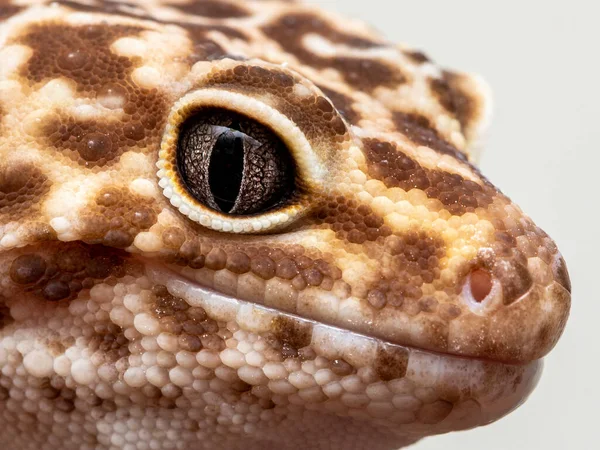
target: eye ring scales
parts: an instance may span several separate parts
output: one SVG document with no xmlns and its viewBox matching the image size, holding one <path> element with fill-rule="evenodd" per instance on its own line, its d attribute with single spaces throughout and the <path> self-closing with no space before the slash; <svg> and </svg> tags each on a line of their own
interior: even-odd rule
<svg viewBox="0 0 600 450">
<path fill-rule="evenodd" d="M 159 185 L 172 205 L 193 221 L 217 231 L 237 233 L 256 233 L 269 232 L 287 225 L 307 212 L 311 191 L 324 183 L 326 170 L 299 128 L 285 116 L 267 104 L 238 93 L 214 89 L 201 89 L 186 95 L 173 106 L 165 132 L 157 164 Z"/>
</svg>

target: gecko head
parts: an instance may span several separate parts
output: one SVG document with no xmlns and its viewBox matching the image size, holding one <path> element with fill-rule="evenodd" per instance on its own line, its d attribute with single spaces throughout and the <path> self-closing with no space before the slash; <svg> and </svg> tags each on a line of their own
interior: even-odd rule
<svg viewBox="0 0 600 450">
<path fill-rule="evenodd" d="M 419 437 L 489 423 L 518 406 L 535 386 L 543 358 L 562 334 L 570 304 L 570 286 L 565 264 L 553 241 L 472 166 L 466 151 L 484 116 L 484 99 L 475 78 L 446 72 L 434 77 L 405 72 L 372 59 L 336 61 L 356 73 L 343 83 L 265 61 L 269 57 L 198 58 L 200 33 L 206 53 L 216 51 L 202 30 L 117 20 L 111 25 L 86 15 L 61 23 L 48 11 L 48 21 L 15 23 L 4 50 L 14 63 L 0 82 L 0 365 L 14 380 L 0 378 L 8 399 L 28 379 L 41 391 L 51 386 L 50 410 L 111 417 L 116 409 L 151 408 L 170 420 L 173 411 L 185 411 L 193 436 L 224 426 L 232 443 L 243 434 L 245 442 L 275 441 L 282 430 L 288 443 L 325 423 L 344 431 L 349 425 L 369 436 L 376 429 L 382 449 L 413 441 Z M 426 80 L 428 106 L 412 107 L 384 103 L 393 83 L 419 88 Z M 262 28 L 266 37 L 286 33 L 303 20 L 283 16 Z M 380 86 L 368 87 L 356 64 L 385 79 Z M 353 43 L 362 49 L 381 45 L 364 38 Z M 353 79 L 360 89 L 349 91 Z"/>
</svg>

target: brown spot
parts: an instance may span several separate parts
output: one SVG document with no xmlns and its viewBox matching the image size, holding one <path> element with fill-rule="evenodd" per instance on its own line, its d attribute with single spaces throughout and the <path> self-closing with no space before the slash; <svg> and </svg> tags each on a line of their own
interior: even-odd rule
<svg viewBox="0 0 600 450">
<path fill-rule="evenodd" d="M 441 104 L 448 112 L 454 115 L 461 125 L 464 130 L 469 127 L 470 123 L 473 119 L 476 107 L 474 99 L 467 93 L 461 85 L 461 75 L 447 71 L 444 71 L 441 79 L 431 79 L 430 84 L 431 88 Z"/>
<path fill-rule="evenodd" d="M 110 137 L 103 134 L 92 132 L 83 137 L 81 144 L 76 148 L 82 159 L 88 162 L 94 162 L 106 157 L 112 153 L 112 142 Z"/>
<path fill-rule="evenodd" d="M 105 362 L 114 363 L 121 359 L 129 356 L 129 341 L 126 337 L 123 329 L 119 326 L 111 322 L 98 322 L 94 324 L 94 333 L 87 343 L 88 348 L 93 352 L 100 351 Z"/>
<path fill-rule="evenodd" d="M 271 258 L 264 256 L 258 256 L 253 258 L 251 262 L 251 268 L 252 272 L 264 280 L 268 280 L 274 277 L 276 273 L 276 268 L 275 264 Z"/>
<path fill-rule="evenodd" d="M 9 162 L 2 165 L 0 161 L 0 223 L 5 223 L 13 221 L 17 221 L 37 211 L 42 200 L 50 189 L 50 182 L 40 169 L 30 163 Z"/>
<path fill-rule="evenodd" d="M 1 330 L 15 321 L 13 319 L 9 308 L 3 304 L 4 300 L 0 295 L 0 330 Z"/>
<path fill-rule="evenodd" d="M 162 285 L 157 285 L 152 288 L 152 292 L 155 298 L 155 300 L 152 309 L 158 318 L 161 318 L 167 316 L 175 316 L 177 313 L 187 311 L 190 307 L 188 303 L 184 299 L 176 297 L 169 293 L 166 287 Z"/>
<path fill-rule="evenodd" d="M 125 231 L 121 230 L 109 230 L 104 237 L 103 244 L 110 247 L 119 248 L 124 248 L 129 247 L 133 243 L 134 237 L 130 234 Z"/>
<path fill-rule="evenodd" d="M 82 218 L 83 225 L 82 234 L 85 240 L 99 242 L 110 247 L 125 248 L 131 245 L 136 234 L 142 231 L 146 231 L 156 223 L 157 217 L 153 203 L 147 198 L 134 194 L 127 188 L 110 187 L 102 190 L 96 195 L 95 204 L 90 205 L 86 210 Z"/>
<path fill-rule="evenodd" d="M 398 308 L 411 315 L 415 315 L 421 312 L 427 312 L 431 313 L 437 311 L 438 303 L 434 298 L 424 297 L 422 288 L 424 284 L 434 284 L 440 277 L 441 271 L 439 265 L 439 260 L 444 257 L 446 249 L 443 240 L 424 231 L 418 232 L 414 231 L 390 236 L 386 240 L 384 246 L 385 255 L 374 281 L 366 286 L 367 290 L 366 299 L 372 307 L 380 310 L 386 307 Z"/>
<path fill-rule="evenodd" d="M 359 205 L 357 201 L 342 196 L 338 196 L 323 200 L 319 207 L 315 211 L 315 219 L 317 224 L 325 224 L 335 231 L 338 238 L 354 244 L 362 244 L 367 241 L 376 241 L 380 238 L 390 236 L 392 232 L 389 226 L 385 225 L 383 219 L 374 213 L 370 207 L 366 205 Z"/>
<path fill-rule="evenodd" d="M 4 3 L 0 5 L 0 22 L 8 19 L 12 16 L 20 12 L 23 8 L 24 7 L 20 6 L 9 4 Z"/>
<path fill-rule="evenodd" d="M 368 164 L 369 175 L 382 181 L 388 187 L 399 187 L 407 191 L 418 189 L 424 191 L 429 198 L 438 199 L 451 214 L 461 216 L 468 212 L 473 212 L 478 208 L 485 208 L 491 204 L 497 192 L 484 178 L 482 185 L 466 179 L 459 175 L 439 170 L 426 169 L 413 159 L 401 151 L 392 143 L 375 139 L 367 139 L 363 141 Z"/>
<path fill-rule="evenodd" d="M 414 51 L 404 51 L 405 55 L 409 57 L 412 61 L 418 64 L 422 64 L 427 62 L 431 62 L 430 58 L 424 53 L 420 51 L 412 50 Z"/>
<path fill-rule="evenodd" d="M 112 249 L 96 245 L 88 245 L 77 242 L 69 243 L 47 243 L 49 252 L 52 256 L 44 260 L 36 255 L 23 255 L 15 260 L 11 268 L 11 279 L 19 284 L 24 285 L 23 289 L 49 301 L 57 301 L 74 298 L 80 291 L 91 288 L 96 284 L 96 280 L 118 279 L 127 275 L 127 261 L 125 256 Z"/>
<path fill-rule="evenodd" d="M 375 369 L 381 380 L 386 381 L 403 378 L 406 374 L 407 366 L 408 366 L 409 354 L 406 349 L 385 344 L 379 344 L 377 352 L 377 357 L 375 363 Z"/>
<path fill-rule="evenodd" d="M 367 296 L 367 300 L 372 307 L 379 310 L 384 308 L 387 302 L 386 294 L 379 290 L 370 290 Z"/>
<path fill-rule="evenodd" d="M 178 341 L 179 345 L 183 350 L 191 352 L 199 352 L 202 348 L 202 343 L 201 339 L 197 336 L 187 334 L 183 334 L 179 336 Z"/>
<path fill-rule="evenodd" d="M 67 7 L 77 11 L 121 15 L 134 18 L 148 19 L 153 20 L 152 16 L 147 15 L 143 10 L 139 9 L 139 5 L 133 3 L 125 2 L 114 3 L 110 2 L 100 2 L 97 4 L 87 4 L 66 0 L 60 0 L 55 2 L 65 7 Z M 137 13 L 131 13 L 132 10 L 136 11 Z"/>
<path fill-rule="evenodd" d="M 219 33 L 230 39 L 237 39 L 247 41 L 248 37 L 239 30 L 223 25 L 215 25 L 217 24 L 205 25 L 179 23 L 179 25 L 186 29 L 188 32 L 193 44 L 193 48 L 192 52 L 188 58 L 188 62 L 192 65 L 196 62 L 201 61 L 210 61 L 219 60 L 228 57 L 236 59 L 241 59 L 236 55 L 230 55 L 222 47 L 208 36 L 212 33 Z"/>
<path fill-rule="evenodd" d="M 343 94 L 331 89 L 327 88 L 323 86 L 318 86 L 323 92 L 331 101 L 338 111 L 349 123 L 353 124 L 357 124 L 361 118 L 359 113 L 353 108 L 353 100 L 349 97 Z"/>
<path fill-rule="evenodd" d="M 79 95 L 94 99 L 108 90 L 123 93 L 125 115 L 118 120 L 110 121 L 83 120 L 71 116 L 65 112 L 59 115 L 53 115 L 43 126 L 45 144 L 54 148 L 79 164 L 91 168 L 113 163 L 126 151 L 150 152 L 158 150 L 167 108 L 159 92 L 139 88 L 131 79 L 131 73 L 135 67 L 135 60 L 116 55 L 110 49 L 111 44 L 120 37 L 137 35 L 143 28 L 130 26 L 110 25 L 67 26 L 61 23 L 48 22 L 31 25 L 15 42 L 31 47 L 34 53 L 21 70 L 22 77 L 30 85 L 61 77 L 73 80 Z"/>
<path fill-rule="evenodd" d="M 449 155 L 461 161 L 466 161 L 465 155 L 452 145 L 441 138 L 437 130 L 431 124 L 428 118 L 417 114 L 400 112 L 393 112 L 393 120 L 398 130 L 416 144 L 426 146 L 440 153 Z"/>
<path fill-rule="evenodd" d="M 285 51 L 294 55 L 303 63 L 313 67 L 337 69 L 346 81 L 356 89 L 370 91 L 379 86 L 393 87 L 405 82 L 406 78 L 398 69 L 375 59 L 352 58 L 339 56 L 329 57 L 322 57 L 310 51 L 304 46 L 303 39 L 307 34 L 317 34 L 334 43 L 362 49 L 371 48 L 382 46 L 382 43 L 340 31 L 320 17 L 309 13 L 293 13 L 282 16 L 263 28 L 263 32 L 269 37 L 277 42 Z"/>
<path fill-rule="evenodd" d="M 335 68 L 339 70 L 347 83 L 359 90 L 367 91 L 371 91 L 379 87 L 388 87 L 393 88 L 406 82 L 406 77 L 401 73 L 399 69 L 388 65 L 380 61 L 373 59 L 363 59 L 347 57 L 334 57 L 332 62 Z"/>
<path fill-rule="evenodd" d="M 10 391 L 6 388 L 4 386 L 0 386 L 0 401 L 5 401 L 9 399 L 10 397 Z"/>
<path fill-rule="evenodd" d="M 227 269 L 237 274 L 243 274 L 249 272 L 251 263 L 250 259 L 244 252 L 237 251 L 230 256 L 227 261 Z"/>
<path fill-rule="evenodd" d="M 284 258 L 277 262 L 276 277 L 290 280 L 296 277 L 299 273 L 298 269 L 295 263 L 292 259 L 288 258 Z"/>
<path fill-rule="evenodd" d="M 297 351 L 298 350 L 310 345 L 312 338 L 312 328 L 311 326 L 300 321 L 286 316 L 280 316 L 273 319 L 271 323 L 271 327 L 275 336 L 284 346 L 288 346 Z"/>
<path fill-rule="evenodd" d="M 123 2 L 115 3 L 103 2 L 99 5 L 82 4 L 71 1 L 59 1 L 58 3 L 76 10 L 82 11 L 121 15 L 139 19 L 151 20 L 160 23 L 177 25 L 187 29 L 194 44 L 194 50 L 187 60 L 191 64 L 203 60 L 215 60 L 230 56 L 215 42 L 207 36 L 212 32 L 217 32 L 231 38 L 247 40 L 247 36 L 242 31 L 223 25 L 214 24 L 206 25 L 193 24 L 167 20 L 151 16 L 137 4 Z M 234 8 L 242 12 L 242 8 L 231 4 L 218 4 L 223 5 L 214 9 L 215 2 L 202 1 L 183 5 L 179 4 L 170 5 L 179 9 L 196 8 L 205 9 L 207 14 L 226 14 L 228 7 L 231 14 L 235 14 Z"/>
<path fill-rule="evenodd" d="M 127 73 L 131 71 L 134 63 L 128 58 L 111 53 L 110 46 L 116 39 L 126 36 L 137 35 L 144 28 L 137 27 L 116 25 L 112 26 L 104 25 L 69 26 L 62 23 L 51 23 L 32 24 L 27 32 L 19 37 L 18 42 L 31 47 L 34 53 L 21 70 L 25 79 L 36 83 L 49 79 L 64 77 L 71 79 L 76 82 L 78 90 L 85 93 L 95 92 L 96 87 L 100 87 L 98 80 L 118 85 L 127 84 Z"/>
<path fill-rule="evenodd" d="M 25 254 L 27 255 L 22 255 L 15 259 L 12 264 L 10 270 L 10 276 L 13 282 L 23 285 L 35 283 L 40 280 L 45 273 L 46 269 L 46 261 L 41 256 L 34 254 Z"/>
<path fill-rule="evenodd" d="M 205 0 L 201 1 L 194 1 L 189 3 L 177 4 L 170 4 L 169 6 L 176 8 L 185 14 L 208 17 L 216 19 L 242 18 L 248 16 L 249 12 L 242 7 L 241 4 L 236 4 L 225 2 L 209 0 Z"/>
<path fill-rule="evenodd" d="M 65 353 L 66 349 L 66 347 L 63 343 L 58 340 L 49 340 L 46 344 L 46 346 L 50 354 L 55 357 L 59 356 Z"/>
</svg>

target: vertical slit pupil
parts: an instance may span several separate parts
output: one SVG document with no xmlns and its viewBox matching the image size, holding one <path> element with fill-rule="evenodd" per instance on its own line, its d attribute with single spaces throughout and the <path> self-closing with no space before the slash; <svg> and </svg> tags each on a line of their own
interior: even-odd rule
<svg viewBox="0 0 600 450">
<path fill-rule="evenodd" d="M 223 212 L 230 212 L 234 206 L 239 194 L 242 182 L 244 163 L 244 140 L 241 133 L 231 129 L 227 129 L 221 133 L 214 145 L 210 159 L 209 174 L 209 185 L 216 203 Z"/>
</svg>

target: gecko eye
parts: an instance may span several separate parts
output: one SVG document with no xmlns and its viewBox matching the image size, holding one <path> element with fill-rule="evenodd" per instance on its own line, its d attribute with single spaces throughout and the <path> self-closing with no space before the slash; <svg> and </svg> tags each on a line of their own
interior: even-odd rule
<svg viewBox="0 0 600 450">
<path fill-rule="evenodd" d="M 263 213 L 284 204 L 292 197 L 295 187 L 295 165 L 288 149 L 278 136 L 267 127 L 256 121 L 234 112 L 215 108 L 204 108 L 192 115 L 181 125 L 177 147 L 176 166 L 184 187 L 196 200 L 214 211 L 234 216 L 245 216 Z"/>
<path fill-rule="evenodd" d="M 164 132 L 157 163 L 158 184 L 173 207 L 192 221 L 212 230 L 233 233 L 265 233 L 288 226 L 310 212 L 311 201 L 330 179 L 327 167 L 323 164 L 322 153 L 313 147 L 299 126 L 287 115 L 272 106 L 269 97 L 258 99 L 246 94 L 208 87 L 188 92 L 172 106 Z"/>
</svg>

